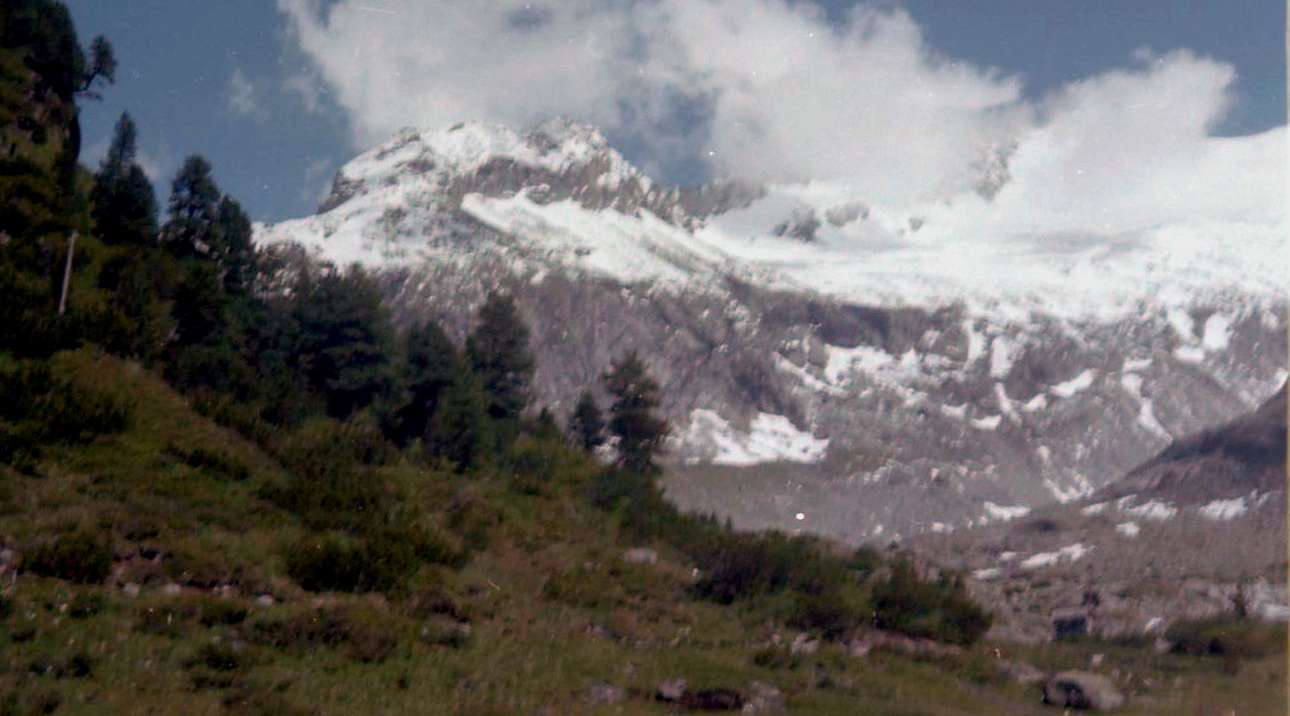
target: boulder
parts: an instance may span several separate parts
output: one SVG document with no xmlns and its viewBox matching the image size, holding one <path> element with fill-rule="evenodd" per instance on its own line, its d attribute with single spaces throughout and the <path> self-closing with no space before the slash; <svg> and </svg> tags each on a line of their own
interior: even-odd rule
<svg viewBox="0 0 1290 716">
<path fill-rule="evenodd" d="M 1109 711 L 1123 706 L 1126 701 L 1125 695 L 1115 687 L 1111 680 L 1104 676 L 1084 671 L 1072 670 L 1057 673 L 1045 683 L 1043 691 L 1043 703 L 1070 708 L 1098 711 Z"/>
<path fill-rule="evenodd" d="M 656 700 L 670 703 L 675 702 L 679 702 L 685 694 L 689 683 L 684 678 L 678 678 L 665 681 L 658 684 L 655 696 Z"/>
<path fill-rule="evenodd" d="M 621 703 L 625 697 L 625 691 L 620 687 L 604 683 L 595 683 L 590 686 L 588 692 L 589 699 L 594 703 L 604 705 L 615 705 Z"/>
<path fill-rule="evenodd" d="M 749 685 L 746 699 L 741 710 L 746 714 L 759 714 L 782 713 L 786 711 L 785 701 L 781 691 L 773 685 L 758 681 L 754 681 Z"/>
</svg>

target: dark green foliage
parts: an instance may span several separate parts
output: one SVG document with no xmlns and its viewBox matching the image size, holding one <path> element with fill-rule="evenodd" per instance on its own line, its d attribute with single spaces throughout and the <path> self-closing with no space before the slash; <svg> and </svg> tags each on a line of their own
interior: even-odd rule
<svg viewBox="0 0 1290 716">
<path fill-rule="evenodd" d="M 382 306 L 380 289 L 374 278 L 357 264 L 343 272 L 330 270 L 317 277 L 303 276 L 295 285 L 292 313 L 295 334 L 290 351 L 289 364 L 305 378 L 309 387 L 325 398 L 327 414 L 342 419 L 390 395 L 395 385 L 396 374 L 393 357 L 396 353 L 393 331 L 387 310 Z"/>
<path fill-rule="evenodd" d="M 495 292 L 490 292 L 478 313 L 476 329 L 467 339 L 465 354 L 471 371 L 478 376 L 486 398 L 486 412 L 494 421 L 516 421 L 531 401 L 530 385 L 536 366 L 529 347 L 529 331 L 520 316 L 511 297 Z"/>
<path fill-rule="evenodd" d="M 199 606 L 198 620 L 201 625 L 206 627 L 223 626 L 233 626 L 241 623 L 247 618 L 249 611 L 247 607 L 240 603 L 232 600 L 212 597 L 205 597 L 198 602 Z"/>
<path fill-rule="evenodd" d="M 355 539 L 338 535 L 310 536 L 286 550 L 285 558 L 288 574 L 306 589 L 312 591 L 340 591 L 345 592 L 388 591 L 400 588 L 420 564 L 414 543 L 399 538 L 404 536 L 393 530 L 379 530 L 366 539 Z"/>
<path fill-rule="evenodd" d="M 510 474 L 510 485 L 512 489 L 523 494 L 539 495 L 554 481 L 564 459 L 564 452 L 568 450 L 561 445 L 543 441 L 526 435 L 521 437 L 508 451 L 502 461 L 502 468 Z"/>
<path fill-rule="evenodd" d="M 793 586 L 810 588 L 817 571 L 813 569 L 822 558 L 820 542 L 806 537 L 790 537 L 779 532 L 771 531 L 757 534 L 739 533 L 720 533 L 700 544 L 690 545 L 689 553 L 701 567 L 701 577 L 692 587 L 697 596 L 726 604 L 745 598 Z"/>
<path fill-rule="evenodd" d="M 218 210 L 218 232 L 222 240 L 219 262 L 223 270 L 224 289 L 231 296 L 237 297 L 247 295 L 256 276 L 256 257 L 252 243 L 252 232 L 251 221 L 237 201 L 226 195 L 221 198 Z"/>
<path fill-rule="evenodd" d="M 654 468 L 654 459 L 661 451 L 670 428 L 656 412 L 660 404 L 658 383 L 647 374 L 637 352 L 633 350 L 620 360 L 615 361 L 603 377 L 606 390 L 612 397 L 609 426 L 610 432 L 618 438 L 619 464 L 627 470 L 637 472 L 651 472 Z"/>
<path fill-rule="evenodd" d="M 217 259 L 222 249 L 222 237 L 218 236 L 221 194 L 212 177 L 212 166 L 204 157 L 193 155 L 186 158 L 174 178 L 168 205 L 168 220 L 162 232 L 163 241 L 174 255 L 180 258 L 196 257 Z"/>
<path fill-rule="evenodd" d="M 248 667 L 247 661 L 241 652 L 226 642 L 211 642 L 199 647 L 191 663 L 195 665 L 200 665 L 213 670 L 223 672 L 240 671 Z"/>
<path fill-rule="evenodd" d="M 98 235 L 108 244 L 128 245 L 138 247 L 150 246 L 156 237 L 157 207 L 153 187 L 137 161 L 137 131 L 134 123 L 128 114 L 122 114 L 116 126 L 109 150 L 99 170 L 95 175 L 91 194 L 92 214 Z"/>
<path fill-rule="evenodd" d="M 385 660 L 397 646 L 397 638 L 383 619 L 356 609 L 334 608 L 320 608 L 288 615 L 268 615 L 250 623 L 247 638 L 254 643 L 287 651 L 300 652 L 321 648 L 337 648 L 348 646 L 351 657 L 366 662 L 380 662 Z"/>
<path fill-rule="evenodd" d="M 120 431 L 130 425 L 135 407 L 127 388 L 116 383 L 116 376 L 99 374 L 95 363 L 85 361 L 80 354 L 61 354 L 54 362 L 8 359 L 0 353 L 0 393 L 6 397 L 0 404 L 0 462 L 19 463 L 34 458 L 44 444 L 60 442 L 87 442 L 98 435 Z"/>
<path fill-rule="evenodd" d="M 829 639 L 836 639 L 850 633 L 860 625 L 863 610 L 861 605 L 848 600 L 844 591 L 836 585 L 822 581 L 801 590 L 796 597 L 793 610 L 788 619 L 789 625 L 800 629 L 816 631 Z"/>
<path fill-rule="evenodd" d="M 992 617 L 971 599 L 961 576 L 950 572 L 944 572 L 934 582 L 922 579 L 913 565 L 907 561 L 899 559 L 892 563 L 890 576 L 876 585 L 872 596 L 876 626 L 915 637 L 924 637 L 961 645 L 969 645 L 975 642 L 990 628 Z"/>
<path fill-rule="evenodd" d="M 1230 660 L 1258 659 L 1286 648 L 1284 628 L 1275 628 L 1228 616 L 1216 616 L 1203 618 L 1182 620 L 1173 623 L 1166 631 L 1165 638 L 1171 642 L 1175 653 L 1202 656 L 1224 657 Z"/>
<path fill-rule="evenodd" d="M 39 545 L 23 558 L 23 568 L 35 573 L 81 583 L 93 584 L 102 583 L 110 573 L 112 561 L 111 554 L 105 541 L 87 530 L 79 530 L 60 537 L 50 544 Z"/>
<path fill-rule="evenodd" d="M 397 445 L 406 446 L 415 440 L 424 440 L 447 390 L 453 383 L 459 364 L 456 349 L 438 322 L 414 326 L 408 333 L 405 340 L 407 356 L 404 380 L 407 386 L 406 403 L 392 415 L 385 432 Z"/>
<path fill-rule="evenodd" d="M 461 496 L 453 500 L 447 507 L 447 526 L 462 539 L 468 549 L 475 550 L 484 550 L 491 540 L 493 529 L 501 523 L 502 517 L 495 507 L 484 500 L 473 496 Z"/>
<path fill-rule="evenodd" d="M 606 440 L 604 433 L 605 429 L 605 422 L 601 411 L 591 390 L 584 390 L 577 402 L 568 424 L 568 436 L 571 443 L 589 453 L 594 453 Z"/>
<path fill-rule="evenodd" d="M 92 99 L 98 99 L 102 97 L 94 88 L 95 83 L 101 80 L 108 84 L 114 83 L 117 64 L 114 51 L 111 45 L 104 36 L 95 36 L 91 43 L 91 50 L 90 65 L 83 78 L 79 92 Z"/>
<path fill-rule="evenodd" d="M 268 497 L 300 516 L 306 524 L 319 529 L 359 529 L 381 524 L 385 516 L 383 508 L 384 489 L 367 464 L 382 457 L 388 446 L 383 445 L 379 436 L 352 426 L 343 426 L 330 421 L 320 421 L 303 428 L 287 440 L 278 457 L 290 474 L 286 487 L 269 490 Z"/>
<path fill-rule="evenodd" d="M 459 472 L 464 472 L 471 467 L 481 463 L 491 440 L 490 426 L 486 412 L 487 399 L 477 377 L 463 367 L 459 367 L 453 382 L 444 395 L 441 409 L 437 411 L 428 429 L 425 442 L 427 449 L 434 454 L 445 458 L 451 462 Z"/>
<path fill-rule="evenodd" d="M 87 590 L 78 592 L 69 603 L 67 612 L 70 617 L 77 619 L 83 619 L 92 617 L 102 612 L 105 606 L 105 599 L 101 593 Z"/>
<path fill-rule="evenodd" d="M 169 453 L 180 459 L 183 463 L 191 467 L 212 473 L 222 478 L 237 481 L 246 480 L 251 472 L 245 462 L 235 456 L 223 451 L 199 447 L 188 448 L 180 445 L 171 445 L 168 449 Z"/>
<path fill-rule="evenodd" d="M 25 64 L 38 74 L 47 85 L 61 98 L 68 100 L 85 84 L 85 58 L 79 44 L 69 12 L 63 4 L 54 0 L 7 0 L 0 12 L 0 47 L 20 50 Z"/>
<path fill-rule="evenodd" d="M 225 346 L 239 342 L 241 337 L 236 325 L 250 307 L 247 294 L 256 277 L 256 259 L 251 242 L 250 221 L 236 201 L 221 193 L 212 177 L 210 162 L 195 154 L 187 158 L 176 174 L 168 204 L 168 219 L 160 234 L 163 245 L 178 262 L 176 276 L 167 282 L 166 297 L 172 301 L 177 335 L 173 343 L 177 347 L 196 345 Z"/>
<path fill-rule="evenodd" d="M 174 324 L 168 308 L 159 300 L 159 286 L 164 272 L 158 264 L 161 257 L 156 247 L 114 247 L 105 250 L 103 264 L 99 274 L 99 287 L 107 293 L 107 306 L 92 329 L 97 341 L 115 355 L 144 357 L 157 352 L 163 345 Z"/>
</svg>

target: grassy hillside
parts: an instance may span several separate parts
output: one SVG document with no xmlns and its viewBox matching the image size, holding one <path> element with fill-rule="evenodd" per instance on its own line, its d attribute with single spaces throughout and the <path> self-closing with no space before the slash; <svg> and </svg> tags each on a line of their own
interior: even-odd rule
<svg viewBox="0 0 1290 716">
<path fill-rule="evenodd" d="M 54 357 L 54 378 L 67 378 L 79 393 L 130 404 L 121 430 L 48 444 L 21 471 L 3 467 L 4 500 L 0 528 L 4 549 L 0 713 L 134 714 L 169 713 L 499 714 L 670 713 L 675 707 L 653 699 L 658 683 L 684 677 L 690 693 L 732 688 L 747 700 L 756 681 L 778 688 L 791 713 L 955 714 L 1038 713 L 1036 686 L 1012 683 L 999 674 L 996 648 L 1049 669 L 1085 664 L 1095 650 L 1141 698 L 1125 713 L 1159 713 L 1159 706 L 1190 708 L 1196 697 L 1240 708 L 1240 714 L 1283 713 L 1285 700 L 1279 657 L 1266 655 L 1239 663 L 1187 655 L 1153 656 L 1149 646 L 1080 644 L 1025 648 L 988 645 L 911 655 L 891 647 L 852 657 L 841 642 L 825 642 L 814 654 L 790 652 L 797 632 L 775 618 L 776 598 L 723 605 L 694 597 L 693 561 L 659 543 L 656 564 L 628 564 L 623 551 L 635 546 L 622 515 L 593 506 L 583 495 L 593 469 L 573 453 L 552 452 L 555 468 L 504 469 L 463 477 L 450 470 L 421 469 L 399 458 L 372 469 L 382 495 L 417 517 L 422 541 L 433 546 L 408 578 L 384 590 L 350 593 L 305 590 L 293 562 L 312 545 L 346 538 L 279 506 L 291 479 L 277 458 L 198 414 L 183 398 L 133 363 L 80 351 Z"/>
</svg>

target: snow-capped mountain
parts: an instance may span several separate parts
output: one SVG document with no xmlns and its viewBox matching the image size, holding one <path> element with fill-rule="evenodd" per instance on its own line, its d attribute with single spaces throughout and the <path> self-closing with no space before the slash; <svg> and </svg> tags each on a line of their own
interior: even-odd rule
<svg viewBox="0 0 1290 716">
<path fill-rule="evenodd" d="M 488 286 L 503 285 L 515 295 L 533 330 L 540 399 L 560 411 L 617 356 L 636 347 L 665 389 L 665 409 L 676 430 L 669 493 L 684 506 L 717 511 L 748 527 L 807 528 L 855 542 L 979 524 L 1047 503 L 1075 500 L 1103 487 L 1177 437 L 1226 420 L 1261 403 L 1285 380 L 1284 208 L 1236 222 L 1183 213 L 1175 220 L 1107 234 L 1073 219 L 1047 223 L 996 215 L 997 202 L 1010 201 L 1006 152 L 982 166 L 977 191 L 900 206 L 875 204 L 839 182 L 757 186 L 733 181 L 689 188 L 661 185 L 631 165 L 593 128 L 557 119 L 522 132 L 500 126 L 462 125 L 438 131 L 410 131 L 346 164 L 316 216 L 256 228 L 259 243 L 302 245 L 315 256 L 338 263 L 360 262 L 382 271 L 391 304 L 401 321 L 431 314 L 460 337 Z"/>
</svg>

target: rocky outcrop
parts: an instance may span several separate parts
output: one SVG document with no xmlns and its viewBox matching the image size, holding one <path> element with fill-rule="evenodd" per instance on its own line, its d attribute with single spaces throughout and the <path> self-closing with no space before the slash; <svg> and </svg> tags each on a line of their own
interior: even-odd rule
<svg viewBox="0 0 1290 716">
<path fill-rule="evenodd" d="M 1098 711 L 1109 711 L 1122 707 L 1126 702 L 1126 697 L 1109 678 L 1089 672 L 1072 670 L 1057 673 L 1046 682 L 1043 691 L 1043 702 L 1047 704 L 1076 709 Z"/>
</svg>

